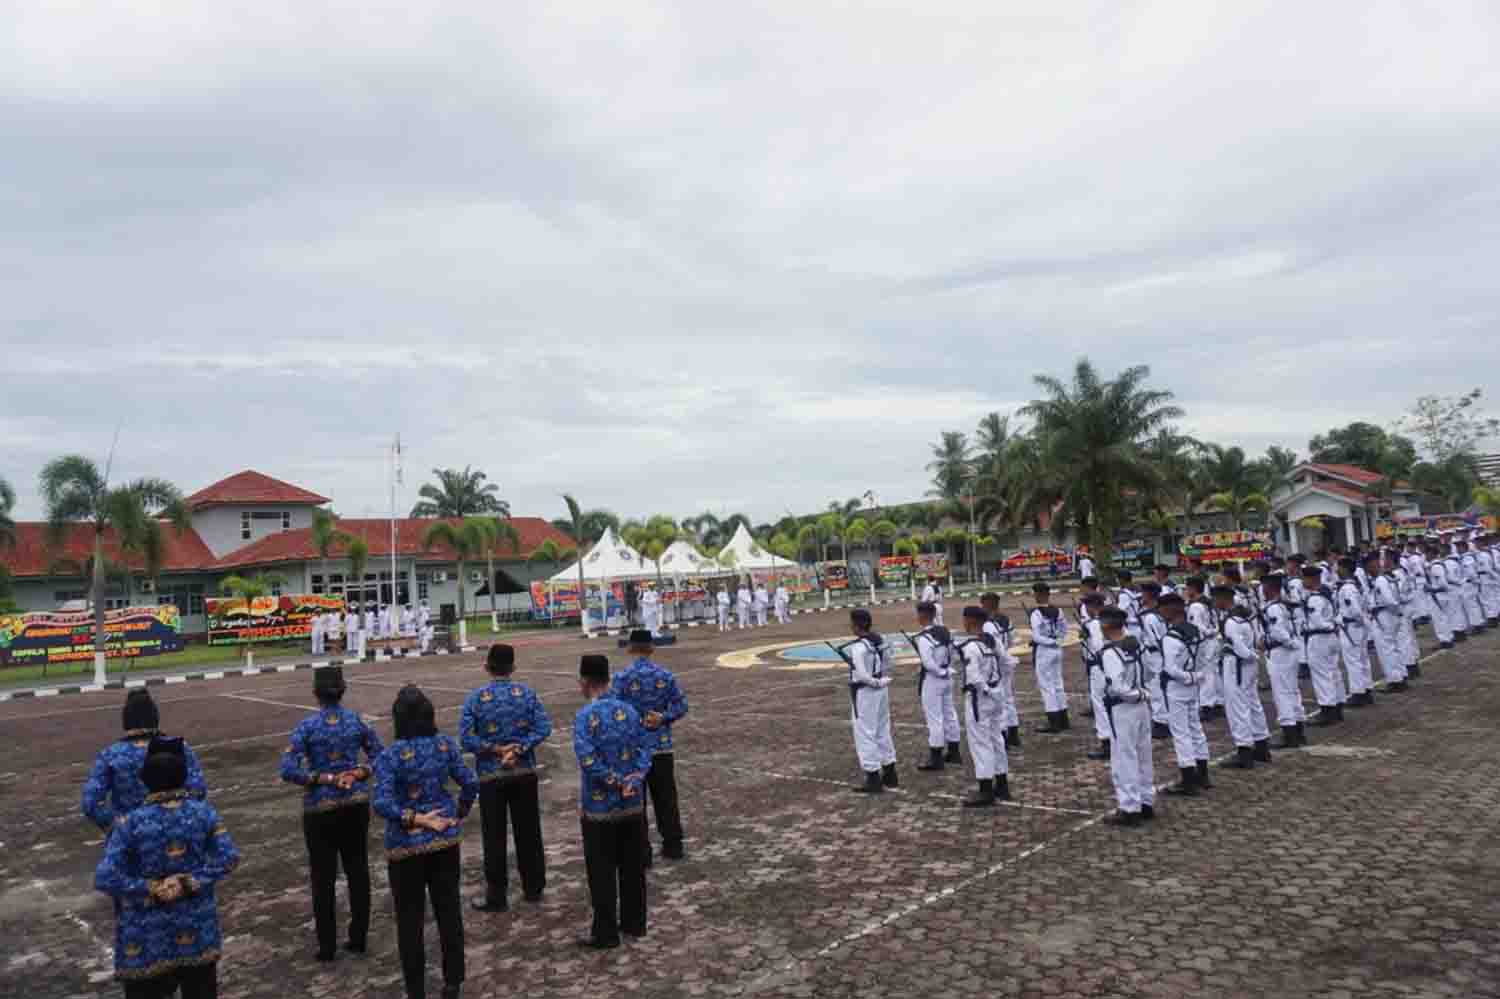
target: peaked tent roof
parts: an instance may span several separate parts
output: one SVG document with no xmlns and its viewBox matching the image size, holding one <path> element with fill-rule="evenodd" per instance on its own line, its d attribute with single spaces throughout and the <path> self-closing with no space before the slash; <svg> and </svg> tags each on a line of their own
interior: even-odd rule
<svg viewBox="0 0 1500 999">
<path fill-rule="evenodd" d="M 186 498 L 186 505 L 193 510 L 215 505 L 234 504 L 285 504 L 317 506 L 329 502 L 328 498 L 294 485 L 253 470 L 246 470 L 227 477 L 204 488 Z"/>
<path fill-rule="evenodd" d="M 702 554 L 687 541 L 679 540 L 673 542 L 662 555 L 659 561 L 662 574 L 679 578 L 687 576 L 712 575 L 729 571 L 710 558 Z"/>
<path fill-rule="evenodd" d="M 795 570 L 800 567 L 796 563 L 773 554 L 761 546 L 750 534 L 744 523 L 740 523 L 734 535 L 719 556 L 721 564 L 725 564 L 724 558 L 726 552 L 733 552 L 734 560 L 726 566 L 735 570 Z"/>
<path fill-rule="evenodd" d="M 609 528 L 582 559 L 583 573 L 586 580 L 652 578 L 656 577 L 656 565 L 620 540 L 613 529 Z M 574 564 L 567 567 L 551 577 L 552 581 L 563 583 L 578 580 L 578 566 Z"/>
</svg>

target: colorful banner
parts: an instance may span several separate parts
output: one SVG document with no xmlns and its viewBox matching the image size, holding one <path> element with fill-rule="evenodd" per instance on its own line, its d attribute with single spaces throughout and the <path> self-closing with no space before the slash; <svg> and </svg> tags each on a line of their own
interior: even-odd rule
<svg viewBox="0 0 1500 999">
<path fill-rule="evenodd" d="M 344 614 L 345 602 L 343 597 L 306 594 L 257 597 L 249 602 L 239 597 L 205 599 L 209 645 L 224 645 L 287 641 L 311 636 L 311 618 L 329 612 Z"/>
<path fill-rule="evenodd" d="M 843 560 L 833 560 L 817 564 L 817 568 L 822 587 L 828 590 L 846 590 L 849 585 L 847 562 Z"/>
<path fill-rule="evenodd" d="M 1199 534 L 1189 536 L 1179 545 L 1178 564 L 1180 568 L 1186 568 L 1190 558 L 1197 558 L 1209 565 L 1225 562 L 1254 561 L 1274 558 L 1274 547 L 1268 534 L 1246 531 L 1234 531 Z"/>
<path fill-rule="evenodd" d="M 1004 558 L 1000 565 L 1000 570 L 1008 574 L 1026 572 L 1048 572 L 1053 565 L 1060 571 L 1070 571 L 1073 564 L 1072 556 L 1067 550 L 1060 549 L 1024 549 Z"/>
<path fill-rule="evenodd" d="M 1156 549 L 1153 541 L 1140 539 L 1115 543 L 1112 548 L 1113 568 L 1130 570 L 1135 573 L 1149 573 L 1156 564 Z"/>
<path fill-rule="evenodd" d="M 1494 518 L 1481 518 L 1472 514 L 1445 514 L 1439 515 L 1398 518 L 1393 522 L 1382 522 L 1377 524 L 1377 538 L 1421 536 L 1432 533 L 1473 529 L 1482 526 L 1481 521 Z"/>
<path fill-rule="evenodd" d="M 94 653 L 94 616 L 92 611 L 73 612 L 33 612 L 0 616 L 0 666 L 40 665 L 91 660 Z M 106 653 L 107 658 L 135 658 L 179 651 L 184 647 L 179 611 L 173 604 L 108 610 L 105 615 Z"/>
<path fill-rule="evenodd" d="M 923 581 L 929 576 L 934 576 L 944 581 L 949 573 L 949 561 L 946 553 L 936 553 L 934 554 L 920 554 L 915 557 L 915 571 L 919 581 Z"/>
<path fill-rule="evenodd" d="M 881 587 L 909 587 L 911 581 L 914 558 L 910 556 L 882 556 L 879 560 L 879 566 L 878 570 Z"/>
<path fill-rule="evenodd" d="M 553 582 L 537 581 L 530 584 L 533 617 L 545 619 L 575 617 L 579 614 L 577 582 Z M 610 582 L 609 587 L 607 613 L 608 619 L 624 615 L 624 582 Z M 592 614 L 597 615 L 600 604 L 600 583 L 595 580 L 586 583 L 588 604 Z"/>
</svg>

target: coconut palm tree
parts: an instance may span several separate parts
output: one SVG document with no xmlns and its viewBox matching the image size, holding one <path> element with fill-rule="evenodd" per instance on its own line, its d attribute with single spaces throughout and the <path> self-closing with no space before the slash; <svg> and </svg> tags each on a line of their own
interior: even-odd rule
<svg viewBox="0 0 1500 999">
<path fill-rule="evenodd" d="M 436 545 L 442 544 L 454 551 L 458 580 L 458 611 L 461 631 L 460 644 L 466 643 L 466 609 L 465 590 L 467 583 L 465 568 L 466 562 L 484 553 L 492 535 L 491 518 L 468 517 L 461 520 L 439 520 L 430 525 L 423 533 L 422 542 L 424 550 L 429 551 Z"/>
<path fill-rule="evenodd" d="M 17 529 L 11 514 L 16 501 L 16 495 L 12 486 L 6 479 L 0 477 L 0 547 L 9 547 L 14 548 L 17 544 Z"/>
<path fill-rule="evenodd" d="M 880 543 L 887 544 L 891 543 L 900 535 L 900 529 L 894 521 L 886 517 L 875 521 L 869 528 L 870 535 Z"/>
<path fill-rule="evenodd" d="M 417 493 L 422 499 L 414 505 L 409 516 L 416 518 L 457 518 L 485 514 L 510 515 L 509 503 L 497 496 L 498 485 L 486 482 L 486 473 L 467 466 L 462 470 L 433 468 L 433 473 L 437 478 L 437 485 L 424 484 Z"/>
<path fill-rule="evenodd" d="M 845 553 L 847 558 L 847 546 L 851 545 L 867 548 L 871 535 L 869 525 L 863 517 L 855 517 L 846 526 L 843 533 L 843 539 L 845 543 Z"/>
<path fill-rule="evenodd" d="M 234 574 L 226 577 L 220 581 L 219 588 L 221 594 L 243 600 L 246 605 L 246 618 L 251 616 L 255 599 L 272 595 L 275 589 L 283 585 L 284 579 L 278 574 L 263 574 L 245 575 Z M 247 667 L 253 663 L 253 643 L 248 639 L 242 643 Z"/>
<path fill-rule="evenodd" d="M 1267 485 L 1268 469 L 1257 462 L 1247 461 L 1243 450 L 1238 447 L 1225 448 L 1215 444 L 1209 444 L 1203 467 L 1203 479 L 1216 490 L 1206 498 L 1207 507 L 1230 514 L 1237 530 L 1241 530 L 1245 520 L 1251 512 L 1264 512 L 1270 509 L 1270 500 L 1264 491 Z"/>
<path fill-rule="evenodd" d="M 179 533 L 187 528 L 189 515 L 181 494 L 173 484 L 157 478 L 142 478 L 114 488 L 92 460 L 80 455 L 67 455 L 48 462 L 40 472 L 40 485 L 47 513 L 49 543 L 55 548 L 62 544 L 70 524 L 84 522 L 91 526 L 93 535 L 92 582 L 90 593 L 95 619 L 95 682 L 105 683 L 105 616 L 103 595 L 106 563 L 103 551 L 104 533 L 113 531 L 121 553 L 136 552 L 158 561 L 165 545 L 161 522 L 163 518 Z"/>
<path fill-rule="evenodd" d="M 1086 535 L 1102 569 L 1108 569 L 1113 532 L 1122 520 L 1122 495 L 1132 491 L 1149 494 L 1160 488 L 1160 477 L 1144 448 L 1150 437 L 1182 415 L 1169 392 L 1145 388 L 1150 369 L 1144 365 L 1127 368 L 1111 380 L 1102 380 L 1087 358 L 1077 361 L 1069 384 L 1046 374 L 1033 379 L 1044 395 L 1023 407 L 1020 413 L 1032 419 L 1040 436 L 1041 457 L 1049 481 L 1057 486 L 1061 503 L 1055 519 L 1055 530 L 1072 521 Z"/>
<path fill-rule="evenodd" d="M 346 554 L 350 564 L 350 575 L 346 583 L 346 595 L 348 591 L 350 582 L 354 583 L 362 594 L 365 575 L 370 553 L 368 542 L 362 537 L 354 537 L 347 543 Z"/>
<path fill-rule="evenodd" d="M 847 547 L 844 540 L 844 534 L 846 527 L 846 522 L 841 514 L 830 512 L 818 518 L 816 525 L 818 534 L 823 546 L 823 561 L 828 561 L 828 549 L 830 544 L 837 541 L 840 546 L 842 557 L 847 561 Z"/>
<path fill-rule="evenodd" d="M 965 434 L 959 431 L 943 431 L 939 442 L 931 447 L 933 459 L 925 468 L 932 473 L 933 486 L 927 494 L 941 499 L 956 500 L 962 495 L 971 475 L 971 447 Z"/>
<path fill-rule="evenodd" d="M 546 538 L 527 556 L 527 563 L 542 562 L 555 566 L 565 561 L 569 561 L 577 556 L 577 550 L 573 548 L 562 548 L 552 538 Z"/>
<path fill-rule="evenodd" d="M 475 518 L 481 525 L 484 532 L 482 552 L 486 560 L 487 570 L 487 584 L 491 606 L 491 623 L 492 631 L 498 631 L 499 627 L 496 599 L 496 575 L 494 567 L 494 558 L 499 548 L 503 546 L 507 548 L 514 554 L 518 554 L 520 549 L 520 537 L 516 529 L 507 518 L 489 517 L 487 518 Z"/>
<path fill-rule="evenodd" d="M 798 528 L 795 537 L 795 542 L 797 553 L 794 560 L 800 562 L 804 552 L 811 550 L 816 559 L 819 552 L 820 542 L 818 530 L 815 524 L 804 524 Z"/>
<path fill-rule="evenodd" d="M 1431 462 L 1421 461 L 1411 467 L 1410 476 L 1412 486 L 1425 493 L 1442 497 L 1452 510 L 1461 511 L 1467 508 L 1472 500 L 1474 489 L 1482 484 L 1472 455 L 1458 453 L 1441 461 Z M 1386 475 L 1382 484 L 1393 484 L 1394 476 Z"/>
<path fill-rule="evenodd" d="M 320 508 L 314 511 L 311 528 L 311 540 L 320 557 L 320 569 L 324 583 L 325 594 L 328 590 L 328 580 L 327 563 L 329 555 L 333 548 L 350 540 L 350 536 L 338 527 L 337 517 L 332 510 Z"/>
</svg>

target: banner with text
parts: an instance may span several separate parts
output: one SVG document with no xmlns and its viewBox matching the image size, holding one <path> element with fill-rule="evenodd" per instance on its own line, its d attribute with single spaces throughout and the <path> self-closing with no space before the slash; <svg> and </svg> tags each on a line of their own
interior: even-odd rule
<svg viewBox="0 0 1500 999">
<path fill-rule="evenodd" d="M 1179 544 L 1178 567 L 1187 568 L 1190 558 L 1197 558 L 1209 565 L 1225 562 L 1256 561 L 1274 557 L 1274 547 L 1268 534 L 1246 531 L 1232 531 L 1197 534 L 1188 536 Z"/>
<path fill-rule="evenodd" d="M 531 599 L 533 616 L 542 619 L 574 617 L 579 615 L 578 584 L 574 582 L 569 583 L 537 581 L 530 584 Z M 623 582 L 610 582 L 608 594 L 607 618 L 614 618 L 624 614 L 625 594 Z M 601 597 L 601 584 L 595 580 L 587 583 L 587 601 L 592 613 L 597 615 Z"/>
<path fill-rule="evenodd" d="M 879 561 L 879 576 L 882 587 L 909 587 L 912 577 L 914 558 L 910 556 L 882 556 Z"/>
<path fill-rule="evenodd" d="M 234 597 L 209 598 L 204 601 L 208 624 L 208 641 L 210 645 L 224 645 L 286 641 L 310 636 L 312 618 L 329 612 L 343 614 L 345 610 L 344 597 L 302 594 L 257 597 L 248 602 L 244 598 Z"/>
<path fill-rule="evenodd" d="M 818 572 L 822 587 L 828 590 L 842 590 L 847 589 L 849 584 L 847 563 L 843 560 L 833 560 L 818 564 Z"/>
<path fill-rule="evenodd" d="M 949 560 L 946 553 L 934 553 L 932 554 L 920 554 L 915 557 L 915 564 L 914 568 L 919 581 L 925 581 L 928 576 L 935 576 L 946 583 L 946 578 L 949 572 Z"/>
<path fill-rule="evenodd" d="M 41 665 L 91 660 L 94 653 L 94 614 L 90 611 L 74 612 L 33 612 L 0 616 L 0 666 Z M 184 647 L 179 611 L 173 604 L 108 610 L 105 617 L 106 653 L 107 658 L 135 658 L 179 651 Z"/>
</svg>

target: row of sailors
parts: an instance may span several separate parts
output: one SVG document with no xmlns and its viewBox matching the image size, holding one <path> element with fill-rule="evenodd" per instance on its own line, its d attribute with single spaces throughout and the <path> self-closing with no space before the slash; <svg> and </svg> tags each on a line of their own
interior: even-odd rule
<svg viewBox="0 0 1500 999">
<path fill-rule="evenodd" d="M 311 651 L 313 655 L 325 654 L 329 641 L 345 640 L 345 649 L 353 655 L 363 656 L 368 639 L 414 638 L 420 641 L 422 651 L 428 651 L 435 631 L 431 623 L 431 612 L 425 600 L 418 607 L 368 604 L 362 611 L 358 604 L 351 604 L 343 614 L 332 611 L 312 616 L 310 629 Z"/>
<path fill-rule="evenodd" d="M 341 705 L 346 683 L 338 666 L 314 670 L 314 692 L 321 707 L 295 727 L 281 762 L 281 778 L 303 790 L 303 832 L 311 871 L 312 903 L 320 962 L 336 958 L 335 881 L 341 867 L 348 885 L 350 916 L 343 950 L 358 955 L 366 951 L 370 917 L 370 880 L 367 842 L 371 811 L 385 820 L 384 842 L 406 995 L 414 999 L 426 996 L 423 926 L 429 899 L 439 931 L 445 999 L 459 996 L 465 976 L 459 854 L 462 825 L 477 800 L 482 815 L 485 891 L 472 900 L 472 909 L 488 913 L 507 911 L 507 826 L 513 828 L 524 899 L 540 902 L 546 883 L 535 750 L 553 731 L 547 712 L 533 689 L 514 679 L 514 648 L 497 644 L 486 658 L 491 680 L 464 701 L 457 739 L 437 730 L 433 704 L 415 687 L 402 688 L 391 710 L 396 742 L 386 747 L 363 716 Z M 100 752 L 82 791 L 82 811 L 105 835 L 105 853 L 96 870 L 95 886 L 116 900 L 115 967 L 127 998 L 181 994 L 186 999 L 207 999 L 217 994 L 217 968 L 222 942 L 213 887 L 238 864 L 239 851 L 207 797 L 207 784 L 196 756 L 184 740 L 163 736 L 156 704 L 144 688 L 129 693 L 123 711 L 124 736 Z M 671 672 L 651 661 L 652 637 L 638 630 L 629 639 L 635 662 L 612 677 L 605 656 L 583 656 L 579 686 L 587 701 L 574 720 L 572 742 L 580 770 L 579 810 L 594 920 L 579 944 L 592 948 L 617 948 L 622 935 L 646 934 L 645 868 L 651 865 L 645 799 L 649 795 L 667 859 L 685 857 L 674 773 L 672 725 L 687 713 L 687 701 Z"/>
<path fill-rule="evenodd" d="M 742 630 L 752 627 L 766 627 L 773 608 L 777 624 L 787 624 L 790 618 L 790 592 L 784 583 L 779 582 L 774 594 L 766 589 L 765 583 L 758 583 L 753 589 L 742 582 L 732 599 L 727 587 L 714 589 L 714 598 L 719 632 L 730 631 L 730 612 L 733 607 L 738 628 Z"/>
</svg>

